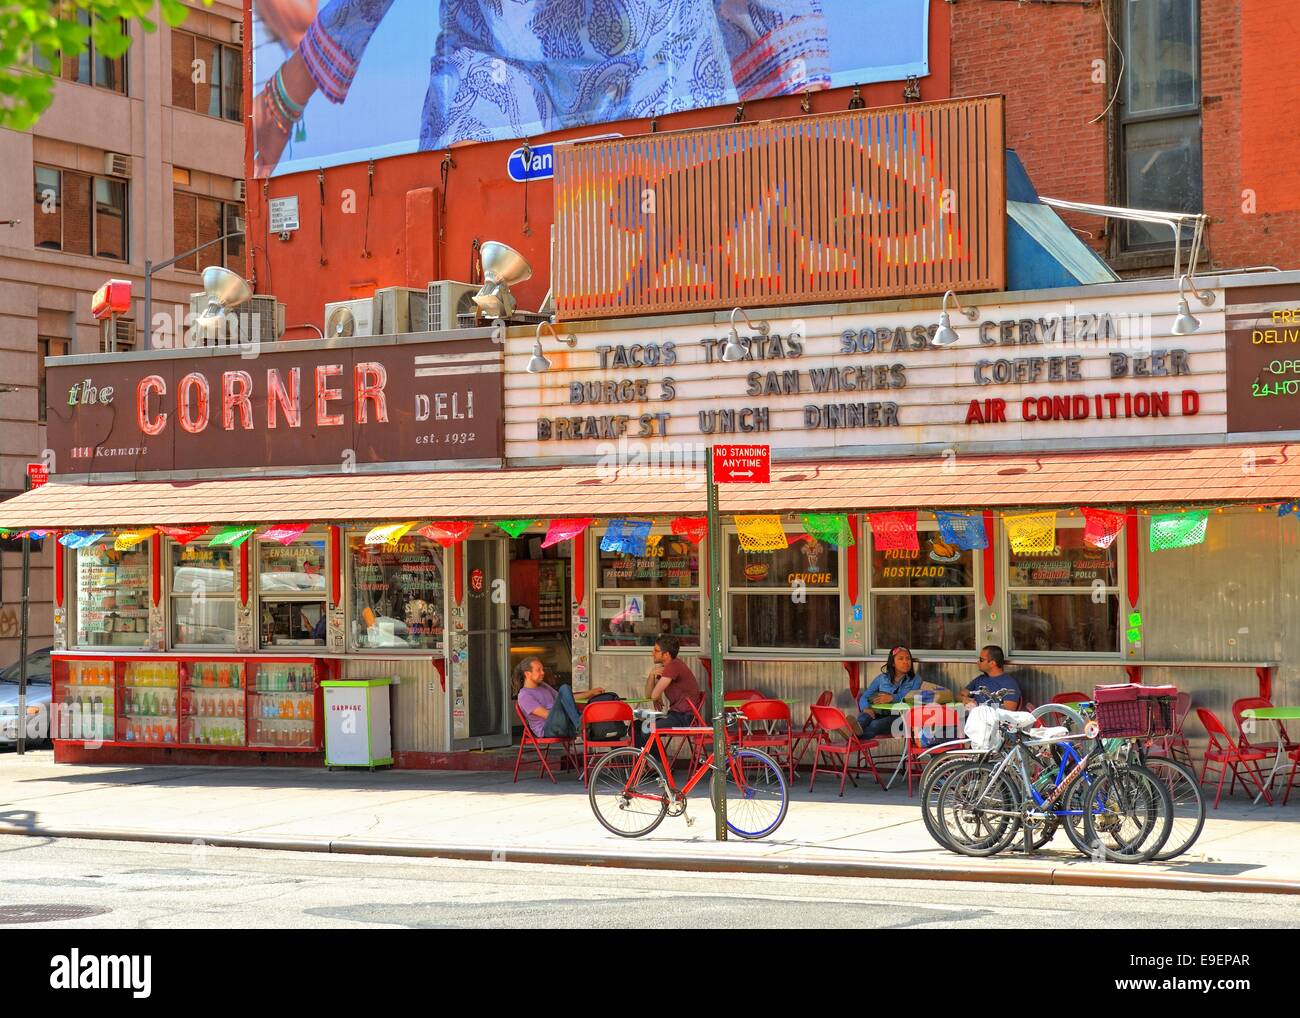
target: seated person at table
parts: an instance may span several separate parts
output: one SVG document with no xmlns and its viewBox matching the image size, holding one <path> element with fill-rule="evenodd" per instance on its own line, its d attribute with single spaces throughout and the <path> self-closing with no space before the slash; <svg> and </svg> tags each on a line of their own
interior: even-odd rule
<svg viewBox="0 0 1300 1018">
<path fill-rule="evenodd" d="M 868 738 L 886 738 L 891 736 L 896 718 L 891 712 L 874 710 L 872 705 L 898 702 L 908 695 L 921 689 L 922 681 L 916 673 L 916 664 L 909 650 L 902 646 L 893 648 L 881 671 L 858 697 L 860 713 L 856 719 L 861 736 Z"/>
<path fill-rule="evenodd" d="M 545 682 L 544 667 L 539 657 L 531 656 L 520 662 L 513 681 L 519 706 L 524 714 L 534 735 L 541 737 L 573 738 L 579 733 L 581 710 L 577 703 L 578 699 L 585 700 L 604 691 L 598 688 L 574 694 L 570 685 L 561 685 L 558 690 Z"/>
<path fill-rule="evenodd" d="M 645 696 L 654 702 L 655 710 L 662 709 L 663 700 L 667 702 L 667 714 L 655 720 L 655 728 L 689 727 L 696 723 L 691 704 L 700 700 L 700 688 L 696 678 L 687 665 L 679 659 L 680 641 L 674 634 L 663 634 L 657 638 L 652 651 L 653 666 L 646 677 Z M 636 733 L 637 745 L 642 747 L 649 738 L 637 725 Z"/>
<path fill-rule="evenodd" d="M 996 645 L 987 645 L 981 649 L 978 664 L 980 675 L 970 681 L 961 694 L 962 703 L 969 707 L 989 703 L 992 694 L 1002 690 L 1011 690 L 1010 694 L 1003 697 L 998 705 L 1007 710 L 1018 710 L 1022 699 L 1022 693 L 1018 683 L 1010 674 L 1004 671 L 1005 657 L 1002 648 Z"/>
</svg>

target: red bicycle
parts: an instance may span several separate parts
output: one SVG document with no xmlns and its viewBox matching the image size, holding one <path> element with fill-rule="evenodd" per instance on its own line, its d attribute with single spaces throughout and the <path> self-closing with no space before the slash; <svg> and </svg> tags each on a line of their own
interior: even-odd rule
<svg viewBox="0 0 1300 1018">
<path fill-rule="evenodd" d="M 655 728 L 643 749 L 624 748 L 606 754 L 592 772 L 589 785 L 589 801 L 598 821 L 611 833 L 624 837 L 639 837 L 654 831 L 667 815 L 686 815 L 688 794 L 704 779 L 711 776 L 715 758 L 710 751 L 680 790 L 674 783 L 671 766 L 661 739 L 670 736 L 704 739 L 714 735 L 711 727 Z M 724 764 L 727 777 L 724 796 L 728 829 L 741 838 L 754 839 L 764 837 L 775 831 L 784 820 L 788 806 L 788 793 L 784 774 L 772 758 L 758 750 L 728 747 Z M 727 712 L 726 722 L 730 723 L 741 712 Z M 648 717 L 657 716 L 656 712 L 641 712 Z M 688 826 L 695 822 L 687 815 Z"/>
</svg>

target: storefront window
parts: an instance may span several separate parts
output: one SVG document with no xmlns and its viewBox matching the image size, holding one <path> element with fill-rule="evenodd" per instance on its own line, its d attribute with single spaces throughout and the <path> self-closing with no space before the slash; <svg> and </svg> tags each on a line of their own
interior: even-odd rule
<svg viewBox="0 0 1300 1018">
<path fill-rule="evenodd" d="M 145 643 L 148 633 L 150 570 L 148 541 L 129 550 L 117 552 L 110 543 L 77 549 L 75 569 L 77 626 L 76 644 L 80 646 L 140 647 Z"/>
<path fill-rule="evenodd" d="M 352 645 L 359 649 L 382 648 L 438 648 L 443 642 L 443 572 L 444 550 L 435 542 L 409 534 L 393 545 L 365 545 L 362 534 L 349 537 L 350 563 L 350 620 Z"/>
<path fill-rule="evenodd" d="M 324 646 L 327 621 L 325 596 L 327 565 L 326 546 L 323 538 L 310 537 L 295 541 L 286 546 L 267 542 L 258 547 L 258 610 L 260 641 L 263 648 L 283 647 Z"/>
<path fill-rule="evenodd" d="M 736 534 L 728 534 L 727 578 L 730 631 L 728 650 L 838 650 L 841 645 L 841 555 L 839 549 L 809 538 L 776 552 L 748 552 L 741 548 Z"/>
<path fill-rule="evenodd" d="M 921 650 L 975 651 L 975 557 L 972 551 L 960 549 L 941 540 L 936 526 L 920 525 L 918 551 L 903 549 L 872 549 L 870 576 L 872 607 L 872 645 L 877 652 L 901 645 Z"/>
<path fill-rule="evenodd" d="M 1082 526 L 1058 524 L 1055 548 L 1042 554 L 1021 554 L 1008 549 L 1008 581 L 1012 652 L 1118 653 L 1121 649 L 1119 623 L 1120 582 L 1119 555 L 1121 537 L 1107 549 L 1098 549 L 1084 543 Z"/>
<path fill-rule="evenodd" d="M 170 549 L 171 573 L 172 638 L 174 646 L 212 646 L 233 647 L 235 643 L 235 614 L 236 568 L 235 549 L 191 543 L 183 546 L 173 544 Z"/>
<path fill-rule="evenodd" d="M 683 536 L 651 535 L 644 555 L 638 556 L 602 551 L 598 553 L 597 617 L 600 649 L 652 646 L 658 635 L 675 634 L 683 646 L 698 646 L 700 641 L 700 567 L 698 547 Z"/>
</svg>

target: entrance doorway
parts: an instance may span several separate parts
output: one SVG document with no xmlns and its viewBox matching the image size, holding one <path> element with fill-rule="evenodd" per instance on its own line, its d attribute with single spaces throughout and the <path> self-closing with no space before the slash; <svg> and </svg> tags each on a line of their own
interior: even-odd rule
<svg viewBox="0 0 1300 1018">
<path fill-rule="evenodd" d="M 526 534 L 508 542 L 509 558 L 510 663 L 511 671 L 527 658 L 534 656 L 541 658 L 548 682 L 558 686 L 572 681 L 570 612 L 572 584 L 572 542 L 562 542 L 549 548 L 541 548 L 541 534 Z M 518 730 L 519 724 L 511 703 L 511 719 Z"/>
</svg>

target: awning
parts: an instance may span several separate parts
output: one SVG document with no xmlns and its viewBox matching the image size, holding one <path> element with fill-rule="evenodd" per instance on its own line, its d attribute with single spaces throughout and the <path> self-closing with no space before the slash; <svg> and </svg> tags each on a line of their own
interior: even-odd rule
<svg viewBox="0 0 1300 1018">
<path fill-rule="evenodd" d="M 337 523 L 389 520 L 552 518 L 591 515 L 662 516 L 703 513 L 706 504 L 702 469 L 586 466 L 505 470 L 140 482 L 90 485 L 54 482 L 0 504 L 0 527 L 53 529 L 282 521 Z M 896 459 L 777 462 L 769 485 L 722 485 L 720 507 L 726 513 L 931 509 L 969 509 L 1053 506 L 1266 502 L 1300 497 L 1300 447 L 1265 445 L 1007 455 L 966 455 Z"/>
</svg>

